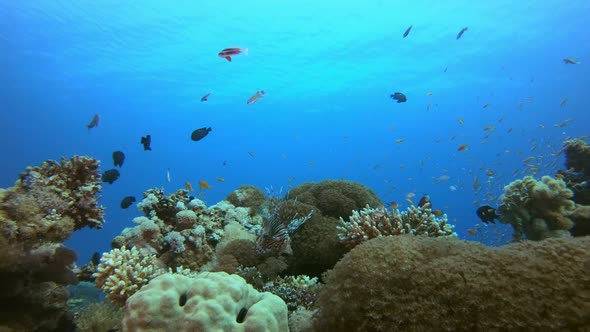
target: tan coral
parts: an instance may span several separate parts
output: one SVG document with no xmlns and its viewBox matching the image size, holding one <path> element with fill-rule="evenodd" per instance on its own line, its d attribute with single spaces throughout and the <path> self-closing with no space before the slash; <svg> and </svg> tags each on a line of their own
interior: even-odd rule
<svg viewBox="0 0 590 332">
<path fill-rule="evenodd" d="M 278 296 L 268 293 L 260 293 L 240 277 L 236 275 L 229 275 L 223 272 L 205 272 L 191 278 L 177 274 L 165 274 L 153 280 L 128 300 L 122 325 L 124 331 L 132 332 L 137 331 L 259 331 L 288 331 L 286 305 Z"/>
<path fill-rule="evenodd" d="M 504 188 L 504 193 L 501 198 L 503 203 L 499 208 L 502 222 L 509 223 L 514 227 L 514 239 L 518 240 L 524 237 L 531 240 L 540 240 L 551 237 L 569 237 L 569 231 L 573 226 L 573 221 L 569 218 L 575 209 L 575 204 L 571 199 L 573 195 L 572 191 L 566 187 L 565 182 L 560 179 L 555 179 L 544 175 L 539 182 L 531 176 L 527 176 L 521 180 L 515 180 Z"/>
<path fill-rule="evenodd" d="M 97 271 L 94 275 L 96 278 L 95 284 L 105 292 L 108 299 L 116 305 L 123 306 L 128 298 L 144 286 L 152 279 L 166 271 L 157 266 L 156 256 L 145 251 L 136 248 L 126 249 L 124 246 L 119 249 L 114 249 L 109 252 L 102 255 Z"/>
<path fill-rule="evenodd" d="M 319 295 L 315 331 L 505 331 L 518 330 L 569 331 L 586 330 L 590 323 L 590 280 L 588 269 L 590 262 L 590 237 L 549 239 L 537 242 L 527 241 L 512 244 L 499 248 L 487 247 L 478 243 L 462 241 L 454 237 L 415 237 L 402 236 L 376 238 L 365 242 L 352 249 L 324 278 L 326 282 Z"/>
<path fill-rule="evenodd" d="M 396 209 L 389 213 L 384 207 L 376 209 L 368 206 L 359 211 L 353 210 L 348 222 L 341 218 L 338 226 L 339 236 L 340 240 L 346 243 L 350 246 L 356 245 L 362 242 L 376 237 L 407 234 L 433 236 L 431 237 L 456 235 L 453 231 L 454 226 L 448 223 L 446 214 L 440 217 L 435 216 L 430 208 L 411 206 L 401 213 Z"/>
</svg>

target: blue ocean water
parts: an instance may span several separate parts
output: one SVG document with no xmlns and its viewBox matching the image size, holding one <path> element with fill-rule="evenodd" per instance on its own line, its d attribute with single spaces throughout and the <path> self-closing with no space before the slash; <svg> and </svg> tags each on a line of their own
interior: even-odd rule
<svg viewBox="0 0 590 332">
<path fill-rule="evenodd" d="M 205 179 L 212 186 L 200 198 L 211 206 L 242 184 L 285 191 L 304 182 L 337 179 L 358 181 L 374 190 L 385 202 L 397 201 L 405 208 L 407 194 L 429 194 L 434 206 L 445 211 L 460 237 L 495 244 L 509 239 L 511 229 L 499 225 L 479 228 L 480 234 L 474 238 L 465 232 L 479 223 L 474 210 L 481 204 L 497 205 L 503 186 L 526 175 L 551 175 L 564 164 L 559 152 L 564 139 L 588 135 L 590 70 L 589 2 L 585 1 L 381 1 L 350 2 L 334 1 L 251 1 L 229 2 L 18 1 L 0 0 L 0 187 L 10 187 L 24 167 L 75 154 L 100 158 L 103 171 L 113 168 L 111 153 L 121 149 L 127 156 L 118 181 L 103 186 L 101 203 L 106 207 L 106 224 L 102 230 L 80 230 L 67 242 L 85 263 L 94 251 L 108 251 L 111 240 L 139 214 L 135 206 L 123 211 L 118 204 L 127 195 L 141 196 L 148 188 L 163 187 L 168 193 Z M 248 47 L 248 55 L 236 55 L 231 63 L 216 54 L 226 47 Z M 192 130 L 212 126 L 212 132 L 199 142 L 189 140 Z M 153 151 L 143 151 L 139 137 L 151 134 Z M 247 105 L 245 100 L 261 89 L 267 94 L 255 104 Z M 388 95 L 399 90 L 409 101 L 397 104 Z M 99 126 L 90 130 L 85 127 L 96 113 L 102 117 Z M 575 59 L 579 64 L 564 64 L 565 57 Z M 460 39 L 455 39 L 462 27 L 469 27 Z M 211 92 L 208 102 L 199 102 L 202 95 Z M 172 182 L 166 183 L 166 169 L 170 169 Z M 413 28 L 405 39 L 401 36 L 411 24 Z M 473 188 L 476 176 L 480 187 Z"/>
</svg>

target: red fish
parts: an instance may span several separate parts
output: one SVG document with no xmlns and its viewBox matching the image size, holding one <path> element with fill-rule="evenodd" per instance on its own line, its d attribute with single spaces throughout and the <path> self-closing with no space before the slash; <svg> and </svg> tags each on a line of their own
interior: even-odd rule
<svg viewBox="0 0 590 332">
<path fill-rule="evenodd" d="M 247 104 L 249 105 L 254 103 L 258 100 L 264 96 L 265 92 L 264 90 L 259 90 L 261 91 L 256 92 L 253 96 L 248 99 Z"/>
<path fill-rule="evenodd" d="M 242 54 L 247 55 L 248 53 L 248 48 L 239 48 L 233 47 L 235 48 L 226 48 L 222 50 L 222 51 L 218 53 L 218 56 L 226 59 L 231 62 L 232 61 L 231 56 Z"/>
<path fill-rule="evenodd" d="M 211 93 L 208 93 L 201 98 L 201 102 L 207 101 L 209 96 L 210 96 Z"/>
<path fill-rule="evenodd" d="M 90 129 L 98 126 L 100 120 L 100 116 L 99 114 L 95 114 L 93 118 L 89 124 L 87 126 L 88 129 Z"/>
</svg>

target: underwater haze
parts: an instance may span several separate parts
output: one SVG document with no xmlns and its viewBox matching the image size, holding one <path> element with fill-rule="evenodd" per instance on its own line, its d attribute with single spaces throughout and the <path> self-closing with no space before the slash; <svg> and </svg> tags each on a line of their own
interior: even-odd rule
<svg viewBox="0 0 590 332">
<path fill-rule="evenodd" d="M 427 192 L 435 208 L 444 210 L 460 237 L 496 245 L 510 240 L 511 228 L 505 225 L 482 226 L 474 211 L 482 204 L 496 206 L 505 185 L 526 175 L 551 174 L 563 167 L 562 144 L 567 138 L 589 135 L 590 73 L 590 2 L 581 0 L 509 1 L 238 1 L 24 1 L 0 0 L 0 136 L 1 144 L 0 187 L 11 187 L 24 167 L 64 156 L 88 155 L 101 160 L 101 172 L 114 168 L 112 154 L 119 149 L 127 155 L 118 180 L 103 185 L 101 204 L 107 208 L 104 229 L 78 231 L 68 242 L 86 263 L 93 251 L 109 251 L 110 241 L 140 213 L 134 205 L 123 210 L 119 203 L 128 194 L 140 200 L 145 189 L 162 186 L 168 194 L 191 183 L 198 196 L 200 181 L 206 181 L 211 189 L 203 189 L 199 198 L 212 206 L 244 183 L 282 193 L 304 182 L 337 179 L 357 181 L 374 190 L 384 202 L 398 202 L 403 208 Z M 234 55 L 231 62 L 217 54 L 230 47 L 248 48 L 248 54 Z M 191 141 L 191 132 L 205 126 L 213 129 L 200 141 Z M 144 151 L 140 138 L 151 134 L 151 151 Z M 408 99 L 400 104 L 389 96 L 399 91 Z M 101 116 L 98 127 L 86 128 L 96 113 Z M 247 100 L 262 89 L 265 95 L 249 105 Z M 480 227 L 476 237 L 466 231 Z"/>
</svg>

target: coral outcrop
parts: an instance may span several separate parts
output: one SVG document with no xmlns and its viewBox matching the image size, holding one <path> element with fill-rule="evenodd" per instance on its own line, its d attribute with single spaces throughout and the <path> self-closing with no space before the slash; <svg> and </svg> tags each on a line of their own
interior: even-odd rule
<svg viewBox="0 0 590 332">
<path fill-rule="evenodd" d="M 130 298 L 126 306 L 122 325 L 124 331 L 232 331 L 288 331 L 287 314 L 287 305 L 278 297 L 270 293 L 260 293 L 237 275 L 229 275 L 223 272 L 205 272 L 192 277 L 188 277 L 177 274 L 165 274 L 154 279 Z"/>
<path fill-rule="evenodd" d="M 115 249 L 103 254 L 98 265 L 97 272 L 94 274 L 96 286 L 104 291 L 108 299 L 113 303 L 120 306 L 124 306 L 127 299 L 154 278 L 166 272 L 158 263 L 155 255 L 149 253 L 143 249 L 138 249 L 135 247 L 128 249 L 124 247 Z"/>
<path fill-rule="evenodd" d="M 566 163 L 566 171 L 559 171 L 556 176 L 562 178 L 569 188 L 573 193 L 572 199 L 576 204 L 576 212 L 570 217 L 574 223 L 571 233 L 574 236 L 579 236 L 590 235 L 590 213 L 588 213 L 590 206 L 590 147 L 587 143 L 580 139 L 574 139 L 564 142 L 564 147 Z"/>
<path fill-rule="evenodd" d="M 439 217 L 437 217 L 428 206 L 409 206 L 406 211 L 400 212 L 397 208 L 389 212 L 384 207 L 378 208 L 371 208 L 367 206 L 361 211 L 354 210 L 347 223 L 342 217 L 338 226 L 340 240 L 352 247 L 362 242 L 376 237 L 406 234 L 431 236 L 432 237 L 457 235 L 453 232 L 454 226 L 448 223 L 446 214 Z"/>
<path fill-rule="evenodd" d="M 367 205 L 372 206 L 382 206 L 383 204 L 377 195 L 369 188 L 357 182 L 340 180 L 327 180 L 316 183 L 305 183 L 290 190 L 285 199 L 294 199 L 298 201 L 315 207 L 325 216 L 329 216 L 337 218 L 350 216 L 352 210 L 359 210 Z"/>
<path fill-rule="evenodd" d="M 315 318 L 315 331 L 436 331 L 547 330 L 579 330 L 590 326 L 590 277 L 587 272 L 590 261 L 590 238 L 553 238 L 538 242 L 525 241 L 498 248 L 487 247 L 478 243 L 461 241 L 453 237 L 419 237 L 402 235 L 372 239 L 356 246 L 327 274 L 326 281 L 317 301 L 318 314 Z"/>
<path fill-rule="evenodd" d="M 551 237 L 565 237 L 570 236 L 569 230 L 573 227 L 573 222 L 570 218 L 575 209 L 575 204 L 571 199 L 573 195 L 572 191 L 567 188 L 564 181 L 547 176 L 543 176 L 539 182 L 530 175 L 520 180 L 515 180 L 504 188 L 504 193 L 501 197 L 502 203 L 498 209 L 501 221 L 512 225 L 514 229 L 513 240 L 519 240 L 525 237 L 530 240 L 540 240 Z"/>
<path fill-rule="evenodd" d="M 70 159 L 63 158 L 60 162 L 50 160 L 45 162 L 39 167 L 29 167 L 21 174 L 13 187 L 0 190 L 0 249 L 2 253 L 0 260 L 0 328 L 22 331 L 43 331 L 64 330 L 71 325 L 71 318 L 66 311 L 68 295 L 66 285 L 77 283 L 77 278 L 72 270 L 76 257 L 75 252 L 64 247 L 61 242 L 70 237 L 74 231 L 83 227 L 100 228 L 104 221 L 104 209 L 98 203 L 101 186 L 98 161 L 88 157 L 75 156 Z"/>
</svg>

